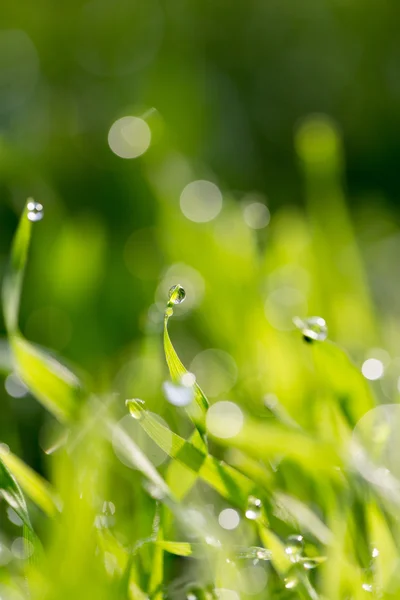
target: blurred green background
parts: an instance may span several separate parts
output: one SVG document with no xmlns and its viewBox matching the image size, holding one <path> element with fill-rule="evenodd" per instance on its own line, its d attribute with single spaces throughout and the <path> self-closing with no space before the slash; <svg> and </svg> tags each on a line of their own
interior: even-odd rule
<svg viewBox="0 0 400 600">
<path fill-rule="evenodd" d="M 180 1 L 95 0 L 59 6 L 50 2 L 37 2 L 35 8 L 15 3 L 3 4 L 0 37 L 0 263 L 3 270 L 19 214 L 28 195 L 44 204 L 46 217 L 37 227 L 23 300 L 21 326 L 28 339 L 58 351 L 91 374 L 96 390 L 108 390 L 123 365 L 140 355 L 141 344 L 151 328 L 157 332 L 159 316 L 154 301 L 162 308 L 167 286 L 157 293 L 161 282 L 192 278 L 192 309 L 176 327 L 184 360 L 191 360 L 199 349 L 217 346 L 234 353 L 252 314 L 253 296 L 263 305 L 271 287 L 286 287 L 286 301 L 301 311 L 331 316 L 322 296 L 335 287 L 358 312 L 357 302 L 340 279 L 364 279 L 380 309 L 395 353 L 398 328 L 396 254 L 399 247 L 397 199 L 399 191 L 398 162 L 400 155 L 400 47 L 396 28 L 397 3 L 325 1 L 220 3 Z M 346 161 L 337 147 L 328 184 L 311 191 L 294 139 L 301 120 L 315 113 L 329 115 L 343 140 Z M 213 181 L 224 195 L 224 209 L 215 221 L 195 224 L 181 215 L 179 195 L 189 180 Z M 152 134 L 149 150 L 135 159 L 123 159 L 113 153 L 107 141 L 111 124 L 125 116 L 145 117 Z M 318 276 L 326 283 L 312 299 L 306 272 L 297 272 L 312 219 L 320 220 L 320 240 L 329 255 Z M 241 209 L 249 196 L 267 205 L 272 217 L 266 228 L 251 230 L 236 213 L 235 227 L 229 224 L 230 212 Z M 379 341 L 365 328 L 354 323 L 346 336 L 347 320 L 328 323 L 335 338 L 358 349 Z M 346 275 L 347 252 L 351 251 L 350 217 L 367 266 L 366 277 L 354 271 Z M 276 272 L 275 283 L 268 283 L 268 273 L 253 277 L 263 255 L 270 271 L 289 264 L 285 273 Z M 347 210 L 337 189 L 333 180 L 344 183 Z M 289 290 L 300 288 L 300 297 L 294 299 Z M 136 393 L 125 381 L 123 391 L 128 394 Z M 271 252 L 277 243 L 283 255 Z"/>
<path fill-rule="evenodd" d="M 0 34 L 0 270 L 4 272 L 17 223 L 27 196 L 43 204 L 45 217 L 35 225 L 20 315 L 21 330 L 28 339 L 55 352 L 82 374 L 90 389 L 100 394 L 116 392 L 122 417 L 126 398 L 141 397 L 172 426 L 186 427 L 162 397 L 161 385 L 168 375 L 162 351 L 162 320 L 169 286 L 181 282 L 188 294 L 171 325 L 171 337 L 184 364 L 193 371 L 211 399 L 232 399 L 258 417 L 265 412 L 265 394 L 274 394 L 297 421 L 313 430 L 318 419 L 310 402 L 316 383 L 308 355 L 292 322 L 292 316 L 320 315 L 327 320 L 330 338 L 347 349 L 359 369 L 369 357 L 380 361 L 385 371 L 373 384 L 378 399 L 394 402 L 399 392 L 400 363 L 399 252 L 400 69 L 399 8 L 396 2 L 326 0 L 219 2 L 188 0 L 98 0 L 60 4 L 39 0 L 35 3 L 3 3 Z M 32 397 L 18 398 L 1 386 L 0 438 L 39 472 L 49 474 L 41 447 L 48 415 Z M 363 412 L 359 406 L 352 415 L 353 425 Z M 339 395 L 343 383 L 332 377 Z M 0 317 L 0 336 L 6 334 Z"/>
</svg>

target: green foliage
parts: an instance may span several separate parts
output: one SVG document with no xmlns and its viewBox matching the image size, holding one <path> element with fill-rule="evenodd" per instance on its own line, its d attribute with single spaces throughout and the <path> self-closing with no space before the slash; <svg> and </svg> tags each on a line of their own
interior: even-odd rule
<svg viewBox="0 0 400 600">
<path fill-rule="evenodd" d="M 379 405 L 379 390 L 370 387 L 358 366 L 365 349 L 378 340 L 377 326 L 360 255 L 339 184 L 340 141 L 334 126 L 318 117 L 299 129 L 296 145 L 308 182 L 310 225 L 303 215 L 284 211 L 272 222 L 269 243 L 244 226 L 237 204 L 228 199 L 217 228 L 212 223 L 196 224 L 169 210 L 167 186 L 159 178 L 148 177 L 159 203 L 168 260 L 175 264 L 182 255 L 206 282 L 204 300 L 195 320 L 208 345 L 229 352 L 228 367 L 215 375 L 199 374 L 200 384 L 185 366 L 190 356 L 178 325 L 185 291 L 175 284 L 166 298 L 169 281 L 164 280 L 166 313 L 158 312 L 156 323 L 146 320 L 142 346 L 136 350 L 132 381 L 127 387 L 145 400 L 112 394 L 108 374 L 99 373 L 99 380 L 86 385 L 47 350 L 28 341 L 19 328 L 19 309 L 33 226 L 24 210 L 12 245 L 10 266 L 3 283 L 3 304 L 8 341 L 0 366 L 4 372 L 13 371 L 46 412 L 47 426 L 61 434 L 62 443 L 48 444 L 43 462 L 48 480 L 22 461 L 17 448 L 0 447 L 0 493 L 23 525 L 25 544 L 34 554 L 0 566 L 0 584 L 17 597 L 50 600 L 73 598 L 153 599 L 250 598 L 356 600 L 366 597 L 396 598 L 400 589 L 397 568 L 399 557 L 399 503 L 396 443 L 390 423 L 380 422 L 371 434 L 371 446 L 360 447 L 356 432 L 364 416 Z M 304 271 L 310 275 L 304 294 L 313 313 L 326 315 L 331 339 L 311 339 L 306 332 L 292 329 L 293 308 L 282 290 L 289 289 L 291 301 Z M 321 185 L 332 197 L 335 227 L 316 201 Z M 351 277 L 339 270 L 328 248 L 348 258 Z M 181 361 L 167 329 L 174 312 L 178 346 L 183 348 Z M 177 171 L 175 184 L 183 188 L 184 167 Z M 161 335 L 170 381 L 162 364 Z M 195 276 L 189 269 L 188 282 L 196 290 Z M 153 176 L 162 165 L 148 162 Z"/>
</svg>

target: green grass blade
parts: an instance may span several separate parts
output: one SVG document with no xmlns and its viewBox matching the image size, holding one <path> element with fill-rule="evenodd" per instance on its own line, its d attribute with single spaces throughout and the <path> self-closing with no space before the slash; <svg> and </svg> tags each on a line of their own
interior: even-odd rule
<svg viewBox="0 0 400 600">
<path fill-rule="evenodd" d="M 255 495 L 255 486 L 253 482 L 234 468 L 206 453 L 170 430 L 164 426 L 134 400 L 127 400 L 127 406 L 136 416 L 140 412 L 140 424 L 153 441 L 171 457 L 189 469 L 233 504 L 245 511 L 249 495 Z"/>
<path fill-rule="evenodd" d="M 196 426 L 199 431 L 205 444 L 205 415 L 209 405 L 209 403 L 204 393 L 196 381 L 193 386 L 194 400 L 186 409 L 189 416 Z M 166 313 L 164 320 L 164 347 L 165 355 L 171 378 L 174 383 L 180 384 L 181 382 L 182 376 L 188 372 L 180 360 L 172 344 L 168 331 L 168 316 Z"/>
<path fill-rule="evenodd" d="M 27 206 L 25 206 L 13 241 L 10 264 L 3 283 L 3 306 L 6 328 L 10 334 L 18 330 L 18 322 L 19 310 L 22 288 L 24 274 L 31 237 L 32 223 L 27 216 L 28 213 Z"/>
<path fill-rule="evenodd" d="M 274 496 L 276 502 L 278 506 L 282 506 L 297 522 L 300 529 L 311 532 L 322 544 L 329 544 L 332 540 L 333 535 L 331 531 L 311 509 L 298 499 L 278 491 Z"/>
<path fill-rule="evenodd" d="M 72 422 L 77 419 L 84 395 L 84 391 L 78 378 L 73 373 L 54 358 L 24 339 L 20 334 L 13 334 L 10 340 L 16 371 L 29 390 L 57 419 L 63 422 Z"/>
<path fill-rule="evenodd" d="M 142 405 L 134 400 L 127 400 L 127 406 L 139 421 L 145 431 L 169 456 L 177 461 L 199 477 L 229 502 L 233 505 L 245 512 L 247 508 L 249 496 L 263 497 L 262 493 L 252 481 L 234 468 L 206 453 L 192 444 L 166 428 L 144 409 Z M 281 541 L 266 525 L 266 516 L 263 510 L 262 515 L 256 524 L 260 536 L 267 548 L 272 550 L 272 556 L 271 561 L 278 573 L 282 574 L 286 573 L 290 566 L 290 562 L 285 552 L 284 545 Z"/>
<path fill-rule="evenodd" d="M 26 527 L 31 530 L 32 528 L 24 496 L 20 487 L 15 478 L 10 471 L 1 458 L 0 459 L 0 494 L 11 508 L 13 509 L 23 522 Z"/>
<path fill-rule="evenodd" d="M 4 450 L 0 447 L 0 458 L 13 475 L 25 493 L 42 509 L 44 513 L 53 518 L 59 512 L 59 500 L 49 483 L 34 471 L 13 453 Z"/>
<path fill-rule="evenodd" d="M 185 557 L 193 555 L 195 552 L 193 544 L 186 542 L 179 542 L 169 541 L 161 540 L 163 541 L 158 540 L 155 545 L 162 547 L 165 552 L 179 556 Z"/>
<path fill-rule="evenodd" d="M 333 468 L 342 464 L 342 460 L 334 445 L 314 438 L 298 430 L 286 429 L 280 425 L 272 425 L 247 418 L 240 432 L 232 438 L 224 439 L 214 436 L 216 441 L 220 444 L 235 447 L 258 459 L 262 458 L 268 460 L 277 456 L 284 457 L 294 462 L 311 474 L 320 473 L 330 474 L 333 478 L 337 473 Z"/>
<path fill-rule="evenodd" d="M 164 561 L 164 548 L 162 544 L 163 538 L 163 525 L 162 521 L 164 512 L 163 507 L 158 507 L 158 508 L 155 518 L 155 525 L 153 525 L 153 530 L 156 529 L 157 541 L 161 543 L 153 545 L 152 566 L 149 584 L 149 594 L 152 600 L 163 600 Z"/>
<path fill-rule="evenodd" d="M 18 329 L 18 320 L 24 273 L 31 239 L 32 223 L 28 218 L 28 209 L 26 205 L 20 220 L 12 245 L 10 264 L 3 283 L 3 307 L 6 327 L 8 332 L 10 348 L 15 369 L 22 380 L 36 398 L 61 421 L 72 421 L 76 418 L 83 395 L 81 385 L 78 379 L 74 374 L 45 352 L 26 341 Z"/>
<path fill-rule="evenodd" d="M 110 435 L 113 440 L 114 444 L 118 444 L 120 451 L 125 454 L 128 459 L 160 492 L 160 496 L 172 498 L 173 496 L 171 490 L 150 461 L 146 456 L 134 442 L 128 434 L 117 423 L 108 422 L 108 427 Z"/>
</svg>

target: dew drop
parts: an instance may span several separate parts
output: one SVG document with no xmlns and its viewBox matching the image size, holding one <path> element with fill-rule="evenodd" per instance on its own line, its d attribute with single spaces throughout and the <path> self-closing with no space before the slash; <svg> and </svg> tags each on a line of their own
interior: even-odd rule
<svg viewBox="0 0 400 600">
<path fill-rule="evenodd" d="M 44 213 L 43 209 L 43 205 L 38 202 L 36 202 L 31 198 L 29 198 L 27 204 L 27 217 L 30 221 L 34 222 L 39 221 L 43 218 Z"/>
<path fill-rule="evenodd" d="M 272 556 L 272 552 L 271 551 L 264 548 L 258 548 L 256 551 L 256 557 L 260 560 L 271 560 Z"/>
<path fill-rule="evenodd" d="M 167 317 L 169 317 L 173 315 L 173 311 L 172 307 L 167 307 L 165 311 L 166 318 Z"/>
<path fill-rule="evenodd" d="M 287 538 L 286 543 L 285 551 L 288 556 L 292 562 L 298 562 L 300 559 L 303 551 L 304 545 L 303 536 L 299 535 L 292 535 Z"/>
<path fill-rule="evenodd" d="M 305 340 L 309 342 L 316 341 L 322 341 L 326 340 L 328 333 L 328 329 L 325 321 L 322 317 L 315 316 L 304 319 L 298 317 L 294 317 L 293 321 L 297 328 L 301 331 L 303 335 Z"/>
<path fill-rule="evenodd" d="M 255 546 L 248 547 L 241 548 L 236 551 L 236 559 L 250 559 L 267 560 L 271 560 L 272 556 L 272 552 L 269 550 L 261 547 Z"/>
<path fill-rule="evenodd" d="M 379 556 L 379 550 L 375 547 L 373 547 L 372 552 L 372 558 L 375 558 Z"/>
<path fill-rule="evenodd" d="M 180 284 L 176 284 L 171 287 L 169 291 L 169 304 L 173 304 L 176 305 L 181 303 L 185 300 L 186 294 L 185 290 L 184 289 Z"/>
<path fill-rule="evenodd" d="M 109 501 L 104 501 L 102 509 L 103 514 L 106 515 L 114 515 L 115 513 L 115 506 L 113 502 Z"/>
<path fill-rule="evenodd" d="M 102 515 L 97 515 L 94 520 L 94 527 L 99 530 L 106 529 L 108 528 L 110 524 L 109 521 L 109 517 L 105 515 L 101 514 Z"/>
<path fill-rule="evenodd" d="M 367 592 L 372 593 L 373 591 L 373 585 L 369 583 L 363 583 L 362 585 L 362 589 Z"/>
<path fill-rule="evenodd" d="M 254 496 L 249 496 L 246 510 L 245 515 L 249 520 L 256 520 L 260 518 L 262 514 L 262 501 Z"/>
<path fill-rule="evenodd" d="M 285 588 L 290 589 L 292 589 L 296 587 L 298 583 L 298 580 L 296 576 L 290 576 L 286 578 L 285 577 L 284 582 Z"/>
<path fill-rule="evenodd" d="M 215 548 L 220 548 L 221 546 L 221 542 L 215 537 L 210 535 L 206 535 L 208 536 L 205 536 L 205 540 L 206 544 Z"/>
<path fill-rule="evenodd" d="M 139 399 L 130 399 L 126 401 L 126 405 L 128 408 L 130 412 L 130 414 L 134 419 L 139 420 L 144 416 L 145 407 L 145 403 L 143 400 Z"/>
</svg>

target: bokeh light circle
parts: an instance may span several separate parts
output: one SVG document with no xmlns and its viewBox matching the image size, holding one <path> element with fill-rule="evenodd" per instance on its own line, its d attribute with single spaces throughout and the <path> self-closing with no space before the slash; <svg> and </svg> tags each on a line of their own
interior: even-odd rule
<svg viewBox="0 0 400 600">
<path fill-rule="evenodd" d="M 235 362 L 231 355 L 224 351 L 217 349 L 208 349 L 197 354 L 191 363 L 190 370 L 196 375 L 196 379 L 207 396 L 212 397 L 216 397 L 220 395 L 229 392 L 235 384 L 237 379 L 237 367 Z"/>
<path fill-rule="evenodd" d="M 260 202 L 253 202 L 246 205 L 243 210 L 243 215 L 245 223 L 252 229 L 261 229 L 265 227 L 269 224 L 270 220 L 270 214 L 269 210 L 266 205 Z"/>
<path fill-rule="evenodd" d="M 222 208 L 223 198 L 220 190 L 214 183 L 204 180 L 198 180 L 190 183 L 183 189 L 180 198 L 180 206 L 183 214 L 190 220 L 199 223 L 204 223 L 212 220 L 218 216 Z"/>
<path fill-rule="evenodd" d="M 149 125 L 142 118 L 131 116 L 127 116 L 119 119 L 113 123 L 109 131 L 108 138 L 108 144 L 113 153 L 122 158 L 127 159 L 132 159 L 144 154 L 150 145 L 151 139 L 151 131 Z"/>
<path fill-rule="evenodd" d="M 219 525 L 224 529 L 228 530 L 232 530 L 237 528 L 240 522 L 240 518 L 239 513 L 235 510 L 231 508 L 227 508 L 222 510 L 219 514 L 218 519 Z"/>
<path fill-rule="evenodd" d="M 384 366 L 381 360 L 374 358 L 368 358 L 363 364 L 361 370 L 364 377 L 372 381 L 379 379 L 383 376 L 384 372 Z"/>
<path fill-rule="evenodd" d="M 206 423 L 208 431 L 213 435 L 220 438 L 227 439 L 236 436 L 242 429 L 244 421 L 244 416 L 239 406 L 233 402 L 227 401 L 220 401 L 213 405 L 209 408 L 206 417 Z"/>
</svg>

